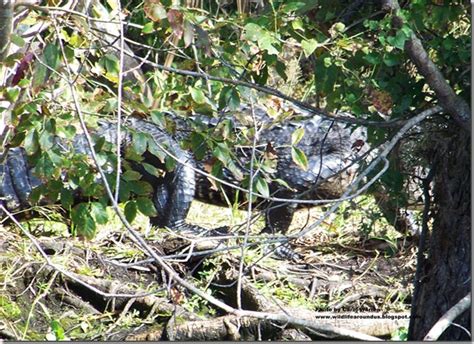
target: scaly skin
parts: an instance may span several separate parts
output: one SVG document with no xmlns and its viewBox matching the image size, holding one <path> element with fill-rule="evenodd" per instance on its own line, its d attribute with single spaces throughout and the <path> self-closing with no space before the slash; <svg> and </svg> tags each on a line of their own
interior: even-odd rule
<svg viewBox="0 0 474 344">
<path fill-rule="evenodd" d="M 270 194 L 274 197 L 296 199 L 334 199 L 340 197 L 353 178 L 358 167 L 357 161 L 368 149 L 365 132 L 362 128 L 354 130 L 341 124 L 315 117 L 297 108 L 290 108 L 296 118 L 279 123 L 268 116 L 264 108 L 255 106 L 253 113 L 259 133 L 255 152 L 258 161 L 270 146 L 276 162 L 275 171 L 266 174 L 269 180 L 281 179 L 285 181 L 289 187 L 285 187 L 276 182 L 269 182 Z M 189 121 L 171 113 L 167 115 L 175 122 L 177 140 L 185 140 L 194 129 L 191 123 L 205 123 L 206 129 L 213 129 L 224 119 L 230 119 L 234 127 L 252 128 L 253 124 L 247 122 L 252 112 L 250 108 L 242 107 L 240 114 L 232 113 L 221 118 L 211 120 L 203 116 L 192 116 Z M 265 211 L 267 232 L 286 232 L 290 224 L 296 208 L 295 204 L 257 200 L 254 207 Z M 196 173 L 196 188 L 195 198 L 206 203 L 225 206 L 234 201 L 236 196 L 235 189 L 225 185 L 216 188 L 215 183 L 202 174 Z M 223 179 L 236 185 L 242 185 L 242 178 L 237 177 L 250 174 L 249 167 L 252 140 L 248 139 L 244 147 L 235 148 L 236 166 L 237 173 L 232 173 L 230 169 L 224 168 L 222 172 Z M 290 144 L 292 133 L 299 128 L 304 128 L 304 136 L 296 146 L 304 152 L 308 160 L 308 169 L 304 170 L 293 161 Z M 208 171 L 216 159 L 208 153 L 202 160 L 196 160 L 197 169 Z M 240 191 L 239 200 L 244 208 L 246 199 Z"/>
<path fill-rule="evenodd" d="M 169 179 L 173 180 L 174 184 L 166 188 L 166 195 L 161 196 L 162 186 L 158 183 L 153 185 L 156 191 L 154 198 L 159 217 L 152 219 L 155 224 L 172 228 L 181 228 L 185 226 L 184 220 L 194 196 L 195 184 L 194 170 L 192 168 L 194 161 L 189 153 L 181 149 L 178 144 L 171 136 L 154 124 L 140 119 L 130 118 L 123 129 L 121 141 L 124 147 L 131 143 L 131 132 L 128 128 L 133 128 L 133 132 L 142 132 L 151 136 L 160 147 L 171 152 L 181 161 L 187 161 L 186 165 L 178 164 L 172 173 L 167 173 L 165 179 L 158 182 L 164 183 Z M 0 201 L 9 211 L 16 211 L 30 207 L 29 197 L 31 190 L 42 183 L 32 174 L 33 168 L 27 165 L 26 155 L 22 148 L 10 148 L 4 156 L 0 158 Z M 115 125 L 110 123 L 102 123 L 95 134 L 102 136 L 109 142 L 116 142 L 117 131 Z M 81 134 L 75 137 L 72 145 L 76 153 L 88 154 L 90 153 L 85 136 Z M 148 153 L 148 159 L 158 168 L 165 170 L 164 163 L 154 156 Z M 63 150 L 67 149 L 60 138 L 56 138 L 56 144 L 61 146 Z"/>
<path fill-rule="evenodd" d="M 357 167 L 354 163 L 367 149 L 365 142 L 365 132 L 360 129 L 354 131 L 343 125 L 312 116 L 299 109 L 292 109 L 295 118 L 278 123 L 270 118 L 263 107 L 254 107 L 253 116 L 259 129 L 256 156 L 259 160 L 269 147 L 276 162 L 275 169 L 266 175 L 268 180 L 280 179 L 285 181 L 289 187 L 285 187 L 276 182 L 269 182 L 269 188 L 272 196 L 283 198 L 300 199 L 332 199 L 340 196 L 355 174 Z M 203 160 L 196 160 L 191 153 L 181 148 L 179 142 L 193 129 L 188 122 L 172 114 L 168 114 L 176 123 L 177 130 L 174 138 L 155 124 L 136 118 L 129 119 L 124 128 L 122 140 L 124 147 L 131 142 L 131 131 L 149 133 L 158 146 L 170 151 L 179 161 L 173 171 L 165 173 L 163 177 L 151 176 L 139 163 L 132 163 L 134 169 L 142 173 L 144 180 L 149 182 L 154 188 L 153 200 L 159 216 L 151 219 L 153 224 L 179 230 L 187 228 L 197 231 L 203 230 L 197 226 L 186 224 L 185 220 L 192 200 L 196 199 L 213 204 L 226 205 L 226 199 L 221 191 L 206 177 L 198 173 L 193 169 L 208 170 L 212 157 L 208 154 Z M 24 151 L 20 148 L 10 149 L 5 160 L 0 166 L 0 200 L 9 210 L 16 210 L 29 205 L 28 196 L 31 190 L 41 182 L 31 174 L 31 169 L 27 165 Z M 293 203 L 274 202 L 258 200 L 255 204 L 255 208 L 265 211 L 266 221 L 266 231 L 286 233 L 296 207 Z M 245 147 L 235 148 L 237 177 L 226 167 L 222 172 L 223 178 L 232 184 L 241 185 L 242 177 L 249 174 L 249 163 L 251 154 L 250 139 Z M 293 162 L 290 145 L 292 133 L 299 128 L 304 128 L 304 136 L 296 146 L 304 152 L 308 160 L 308 169 L 304 170 Z M 116 125 L 103 122 L 95 133 L 110 142 L 116 142 Z M 234 127 L 252 127 L 244 117 L 250 117 L 251 109 L 243 107 L 240 116 L 233 114 L 225 116 L 233 121 Z M 89 150 L 84 135 L 77 135 L 73 143 L 76 152 L 87 154 Z M 162 161 L 147 151 L 144 155 L 144 161 L 164 171 L 165 167 Z M 234 201 L 236 194 L 235 190 L 228 186 L 221 187 L 229 200 Z M 194 121 L 208 122 L 207 127 L 212 128 L 216 124 L 203 116 L 197 116 Z M 245 202 L 242 191 L 239 200 Z M 352 148 L 357 142 L 357 149 Z"/>
</svg>

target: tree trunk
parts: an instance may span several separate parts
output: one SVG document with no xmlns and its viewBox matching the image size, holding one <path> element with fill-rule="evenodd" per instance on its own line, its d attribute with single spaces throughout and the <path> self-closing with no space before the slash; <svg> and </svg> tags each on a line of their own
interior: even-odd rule
<svg viewBox="0 0 474 344">
<path fill-rule="evenodd" d="M 410 340 L 421 340 L 445 312 L 468 294 L 471 290 L 471 191 L 470 168 L 471 161 L 470 146 L 470 135 L 456 128 L 452 128 L 442 137 L 444 141 L 437 146 L 435 153 L 434 204 L 435 202 L 433 229 L 425 251 L 427 259 L 417 264 L 422 264 L 419 279 L 419 283 L 415 291 L 411 322 L 408 336 Z M 467 340 L 471 337 L 460 327 L 451 325 L 439 338 L 446 340 Z M 471 323 L 470 308 L 453 322 L 464 327 L 467 331 L 471 331 Z"/>
<path fill-rule="evenodd" d="M 14 0 L 0 0 L 0 62 L 8 55 L 8 49 L 10 41 L 10 36 L 12 31 L 13 15 L 13 8 Z"/>
</svg>

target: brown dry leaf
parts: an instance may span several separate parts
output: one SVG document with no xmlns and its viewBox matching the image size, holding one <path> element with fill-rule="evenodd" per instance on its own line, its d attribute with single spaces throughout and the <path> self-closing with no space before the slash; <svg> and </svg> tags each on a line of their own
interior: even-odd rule
<svg viewBox="0 0 474 344">
<path fill-rule="evenodd" d="M 183 302 L 184 298 L 184 297 L 183 293 L 176 288 L 171 288 L 170 291 L 170 298 L 174 305 L 175 304 L 180 304 Z"/>
<path fill-rule="evenodd" d="M 368 97 L 370 101 L 377 111 L 378 111 L 383 114 L 390 114 L 392 110 L 393 105 L 393 101 L 389 93 L 385 91 L 370 89 L 368 91 Z"/>
<path fill-rule="evenodd" d="M 272 160 L 277 159 L 278 155 L 277 156 L 277 152 L 274 148 L 271 142 L 267 142 L 267 144 L 264 155 L 265 159 L 269 159 Z"/>
<path fill-rule="evenodd" d="M 169 21 L 174 33 L 176 37 L 181 38 L 183 34 L 184 29 L 183 28 L 183 14 L 179 11 L 175 9 L 170 9 L 167 14 L 167 17 Z"/>
</svg>

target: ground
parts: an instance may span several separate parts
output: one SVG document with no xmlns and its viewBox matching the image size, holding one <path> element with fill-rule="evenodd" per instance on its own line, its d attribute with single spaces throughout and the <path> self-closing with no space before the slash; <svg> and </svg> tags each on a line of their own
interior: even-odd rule
<svg viewBox="0 0 474 344">
<path fill-rule="evenodd" d="M 108 340 L 167 339 L 229 339 L 231 331 L 224 313 L 191 293 L 172 283 L 127 235 L 117 218 L 101 227 L 93 241 L 70 237 L 65 224 L 40 220 L 24 223 L 24 229 L 34 233 L 36 240 L 32 241 L 15 225 L 0 225 L 0 338 L 33 340 L 56 339 Z M 333 324 L 385 338 L 401 338 L 408 324 L 415 264 L 416 246 L 412 239 L 405 238 L 380 218 L 371 198 L 364 197 L 345 205 L 328 219 L 307 238 L 299 239 L 292 247 L 302 258 L 296 261 L 281 260 L 269 254 L 269 245 L 250 246 L 245 252 L 246 277 L 242 289 L 243 308 L 259 311 L 284 311 L 301 317 L 330 314 L 376 314 L 398 315 L 402 320 L 385 319 L 381 322 L 332 320 Z M 172 266 L 184 277 L 229 304 L 235 306 L 235 281 L 237 277 L 241 249 L 224 250 L 224 247 L 238 246 L 235 237 L 194 240 L 194 252 L 207 249 L 216 249 L 214 254 L 187 258 L 189 242 L 164 229 L 152 228 L 144 217 L 133 223 L 146 238 L 147 242 L 169 258 Z M 210 228 L 229 223 L 236 225 L 245 221 L 245 213 L 194 202 L 187 221 Z M 239 339 L 306 339 L 319 337 L 306 331 L 288 328 L 280 331 L 237 333 Z M 293 233 L 315 221 L 324 211 L 320 208 L 299 211 L 292 224 Z M 263 238 L 257 230 L 263 225 L 260 219 L 253 225 L 249 243 Z M 55 268 L 47 264 L 34 244 L 38 243 Z M 197 323 L 207 330 L 188 330 Z M 219 323 L 223 318 L 224 338 Z M 138 294 L 143 297 L 129 298 Z"/>
</svg>

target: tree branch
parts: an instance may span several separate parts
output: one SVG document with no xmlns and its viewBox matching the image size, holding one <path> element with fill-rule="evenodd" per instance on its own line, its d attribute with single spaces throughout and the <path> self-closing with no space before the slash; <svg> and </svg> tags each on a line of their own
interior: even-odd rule
<svg viewBox="0 0 474 344">
<path fill-rule="evenodd" d="M 433 90 L 438 98 L 440 103 L 446 112 L 450 114 L 457 124 L 467 131 L 471 130 L 470 120 L 471 118 L 471 111 L 469 106 L 466 101 L 457 95 L 448 83 L 436 65 L 433 63 L 419 38 L 413 32 L 405 44 L 405 50 L 408 55 L 428 84 Z M 382 0 L 382 9 L 393 14 L 393 25 L 399 28 L 404 24 L 403 18 L 396 13 L 401 9 L 397 0 Z"/>
<path fill-rule="evenodd" d="M 424 338 L 423 341 L 432 341 L 437 340 L 446 329 L 453 324 L 453 321 L 470 307 L 471 301 L 471 292 L 463 298 L 455 305 L 448 310 L 435 324 Z"/>
</svg>

